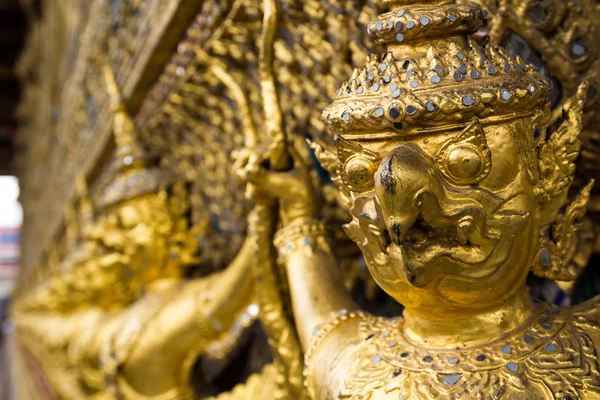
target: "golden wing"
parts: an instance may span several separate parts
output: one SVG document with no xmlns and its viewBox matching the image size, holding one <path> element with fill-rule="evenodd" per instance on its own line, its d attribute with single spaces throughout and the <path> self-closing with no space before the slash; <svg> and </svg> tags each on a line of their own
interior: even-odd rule
<svg viewBox="0 0 600 400">
<path fill-rule="evenodd" d="M 588 87 L 587 83 L 583 83 L 575 96 L 567 101 L 562 110 L 562 116 L 557 124 L 558 126 L 555 131 L 548 132 L 546 139 L 539 148 L 539 182 L 536 188 L 536 194 L 541 202 L 548 202 L 564 193 L 573 181 L 576 167 L 575 163 L 578 157 L 581 146 L 579 138 L 582 128 L 582 111 Z"/>
</svg>

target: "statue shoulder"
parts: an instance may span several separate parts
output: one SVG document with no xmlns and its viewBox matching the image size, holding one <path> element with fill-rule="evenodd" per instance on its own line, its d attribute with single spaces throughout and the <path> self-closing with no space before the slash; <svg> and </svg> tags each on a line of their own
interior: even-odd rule
<svg viewBox="0 0 600 400">
<path fill-rule="evenodd" d="M 593 318 L 600 321 L 600 295 L 599 295 L 578 305 L 573 307 L 573 312 L 574 316 L 584 316 L 589 318 Z"/>
<path fill-rule="evenodd" d="M 396 320 L 378 317 L 360 312 L 342 312 L 335 316 L 327 323 L 316 330 L 306 355 L 305 382 L 312 399 L 333 399 L 350 397 L 354 398 L 359 392 L 366 395 L 371 392 L 373 387 L 384 386 L 388 371 L 382 371 L 378 374 L 365 367 L 372 364 L 377 369 L 386 368 L 387 364 L 378 362 L 376 352 L 370 344 L 371 340 L 376 336 L 375 332 L 383 331 Z M 368 369 L 364 380 L 358 376 Z M 357 380 L 363 383 L 354 389 L 354 384 Z"/>
<path fill-rule="evenodd" d="M 600 296 L 597 296 L 581 304 L 572 308 L 573 319 L 572 323 L 576 329 L 580 331 L 588 337 L 593 343 L 595 349 L 600 351 Z"/>
<path fill-rule="evenodd" d="M 411 398 L 419 399 L 456 398 L 475 393 L 482 395 L 492 393 L 510 398 L 545 399 L 548 393 L 566 393 L 573 398 L 595 398 L 600 392 L 600 376 L 597 356 L 599 339 L 596 301 L 583 306 L 571 309 L 545 306 L 540 308 L 529 326 L 484 348 L 461 349 L 438 352 L 424 349 L 409 342 L 402 334 L 402 320 L 379 318 L 367 315 L 340 317 L 333 324 L 325 326 L 322 337 L 314 349 L 312 364 L 308 366 L 307 382 L 313 399 Z"/>
</svg>

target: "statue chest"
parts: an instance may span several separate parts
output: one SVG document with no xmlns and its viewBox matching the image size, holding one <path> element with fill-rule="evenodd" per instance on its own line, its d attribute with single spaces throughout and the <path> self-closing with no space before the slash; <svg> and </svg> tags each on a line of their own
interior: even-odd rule
<svg viewBox="0 0 600 400">
<path fill-rule="evenodd" d="M 597 322 L 558 309 L 544 308 L 526 328 L 501 340 L 492 341 L 489 345 L 469 349 L 433 351 L 410 343 L 402 333 L 402 320 L 387 320 L 382 318 L 368 317 L 363 320 L 361 329 L 366 339 L 357 348 L 339 397 L 343 399 L 487 399 L 561 399 L 600 398 L 600 375 L 595 342 L 599 338 Z"/>
</svg>

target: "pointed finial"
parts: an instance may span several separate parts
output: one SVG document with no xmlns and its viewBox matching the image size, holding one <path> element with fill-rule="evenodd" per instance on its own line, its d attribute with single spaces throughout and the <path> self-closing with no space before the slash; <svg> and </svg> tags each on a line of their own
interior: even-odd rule
<svg viewBox="0 0 600 400">
<path fill-rule="evenodd" d="M 110 98 L 111 109 L 114 113 L 113 126 L 113 133 L 115 142 L 117 146 L 117 158 L 122 164 L 122 168 L 126 168 L 133 165 L 135 161 L 139 160 L 142 156 L 144 152 L 137 139 L 135 125 L 128 113 L 123 103 L 121 95 L 112 69 L 108 65 L 104 67 L 104 76 L 106 85 Z"/>
<path fill-rule="evenodd" d="M 467 46 L 466 36 L 475 32 L 482 25 L 485 18 L 480 8 L 474 5 L 459 5 L 447 0 L 429 1 L 399 0 L 390 0 L 386 2 L 390 7 L 392 11 L 381 15 L 368 26 L 368 30 L 378 43 L 385 46 L 397 57 L 424 56 L 430 43 L 441 49 L 445 48 L 449 42 L 456 42 L 465 49 Z"/>
<path fill-rule="evenodd" d="M 106 65 L 103 70 L 107 89 L 109 94 L 111 108 L 114 113 L 113 122 L 113 133 L 116 146 L 116 169 L 116 175 L 108 185 L 102 188 L 100 198 L 95 202 L 99 210 L 145 194 L 154 193 L 173 184 L 175 177 L 171 172 L 157 167 L 158 158 L 156 154 L 146 152 L 139 140 L 135 125 L 125 107 L 112 70 Z"/>
</svg>

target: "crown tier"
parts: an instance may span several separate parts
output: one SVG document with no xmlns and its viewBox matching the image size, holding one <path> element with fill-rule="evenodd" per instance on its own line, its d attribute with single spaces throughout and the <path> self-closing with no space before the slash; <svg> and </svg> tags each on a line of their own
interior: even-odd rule
<svg viewBox="0 0 600 400">
<path fill-rule="evenodd" d="M 485 19 L 484 11 L 472 5 L 445 4 L 436 6 L 414 6 L 401 8 L 395 7 L 393 11 L 380 15 L 377 20 L 368 25 L 368 32 L 378 43 L 384 45 L 399 58 L 403 58 L 405 52 L 415 57 L 421 49 L 426 49 L 429 44 L 442 46 L 439 40 L 446 43 L 453 41 L 459 43 L 464 47 L 464 42 L 466 35 L 475 32 Z"/>
<path fill-rule="evenodd" d="M 486 49 L 468 38 L 468 34 L 476 31 L 486 15 L 474 4 L 459 5 L 446 1 L 438 1 L 425 6 L 421 2 L 403 1 L 389 1 L 393 10 L 382 15 L 369 25 L 369 32 L 374 39 L 388 49 L 382 56 L 370 56 L 365 66 L 355 70 L 350 80 L 343 84 L 334 103 L 325 110 L 323 116 L 334 134 L 367 136 L 372 137 L 405 132 L 408 126 L 430 127 L 468 121 L 475 117 L 484 118 L 495 115 L 510 118 L 542 106 L 546 103 L 549 90 L 548 82 L 530 66 L 518 58 L 509 58 L 502 49 Z"/>
</svg>

